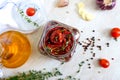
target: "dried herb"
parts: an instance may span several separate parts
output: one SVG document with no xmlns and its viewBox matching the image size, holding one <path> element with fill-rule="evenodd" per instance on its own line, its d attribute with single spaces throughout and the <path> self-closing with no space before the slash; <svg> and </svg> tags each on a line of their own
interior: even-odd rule
<svg viewBox="0 0 120 80">
<path fill-rule="evenodd" d="M 63 63 L 65 62 L 61 62 L 61 65 L 65 64 Z"/>
<path fill-rule="evenodd" d="M 85 62 L 83 61 L 79 63 L 79 67 L 77 71 L 75 72 L 78 73 L 79 73 L 81 69 L 81 68 Z"/>
<path fill-rule="evenodd" d="M 42 71 L 39 71 L 31 70 L 27 72 L 19 73 L 19 74 L 8 78 L 0 79 L 1 80 L 48 80 L 53 77 L 58 77 L 62 76 L 62 73 L 56 68 L 51 72 L 45 72 L 44 70 L 47 70 L 44 68 L 45 69 Z M 55 80 L 81 80 L 77 78 L 72 77 L 74 76 L 68 75 L 70 76 L 66 76 L 65 78 L 59 78 Z M 81 63 L 83 63 L 82 61 Z"/>
<path fill-rule="evenodd" d="M 48 47 L 46 47 L 46 51 L 49 53 L 53 52 L 52 51 L 52 49 Z"/>
<path fill-rule="evenodd" d="M 56 79 L 58 80 L 81 80 L 76 78 L 75 78 L 71 76 L 67 76 L 63 79 L 63 78 Z"/>
<path fill-rule="evenodd" d="M 98 45 L 96 47 L 100 50 L 102 50 L 102 47 Z"/>
<path fill-rule="evenodd" d="M 48 72 L 40 71 L 31 70 L 28 72 L 19 73 L 18 75 L 14 76 L 4 79 L 0 79 L 1 80 L 47 80 L 52 77 L 61 76 L 62 74 L 56 67 L 52 72 Z"/>
<path fill-rule="evenodd" d="M 34 26 L 39 27 L 39 23 L 38 25 L 36 22 L 34 22 L 28 17 L 24 14 L 23 10 L 20 10 L 18 7 L 18 11 L 23 18 L 29 23 L 33 24 Z"/>
</svg>

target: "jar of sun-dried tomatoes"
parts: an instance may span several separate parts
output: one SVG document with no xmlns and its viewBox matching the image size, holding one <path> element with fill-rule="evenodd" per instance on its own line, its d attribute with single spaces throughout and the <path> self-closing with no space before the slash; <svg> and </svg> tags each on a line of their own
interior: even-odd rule
<svg viewBox="0 0 120 80">
<path fill-rule="evenodd" d="M 39 44 L 39 49 L 42 54 L 46 55 L 59 60 L 65 62 L 69 61 L 70 60 L 72 56 L 75 51 L 78 39 L 79 39 L 80 34 L 78 30 L 77 29 L 62 23 L 55 21 L 49 21 L 45 26 L 44 31 L 41 37 Z"/>
</svg>

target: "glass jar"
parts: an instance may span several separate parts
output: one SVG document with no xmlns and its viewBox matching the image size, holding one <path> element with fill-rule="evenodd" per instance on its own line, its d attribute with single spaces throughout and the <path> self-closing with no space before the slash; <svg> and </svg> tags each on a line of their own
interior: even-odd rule
<svg viewBox="0 0 120 80">
<path fill-rule="evenodd" d="M 39 43 L 39 49 L 42 54 L 46 55 L 61 61 L 66 62 L 70 60 L 72 56 L 75 51 L 78 39 L 79 39 L 80 34 L 78 30 L 77 29 L 62 23 L 55 21 L 49 21 L 45 26 L 44 30 Z"/>
</svg>

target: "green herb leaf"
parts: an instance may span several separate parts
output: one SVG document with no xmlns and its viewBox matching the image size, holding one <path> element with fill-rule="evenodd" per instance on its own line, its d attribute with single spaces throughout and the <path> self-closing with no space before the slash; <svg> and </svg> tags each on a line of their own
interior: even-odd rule
<svg viewBox="0 0 120 80">
<path fill-rule="evenodd" d="M 18 8 L 18 11 L 21 16 L 29 23 L 33 24 L 34 26 L 39 27 L 39 25 L 35 22 L 32 21 L 29 17 L 24 14 L 23 10 L 22 10 Z"/>
</svg>

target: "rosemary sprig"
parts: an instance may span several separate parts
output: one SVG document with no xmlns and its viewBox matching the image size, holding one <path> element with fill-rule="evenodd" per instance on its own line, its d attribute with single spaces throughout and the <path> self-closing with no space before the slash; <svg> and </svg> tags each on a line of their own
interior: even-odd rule
<svg viewBox="0 0 120 80">
<path fill-rule="evenodd" d="M 22 10 L 18 8 L 18 11 L 21 16 L 29 23 L 33 24 L 34 26 L 39 27 L 39 23 L 38 25 L 36 22 L 34 22 L 24 14 L 23 10 Z"/>
</svg>

